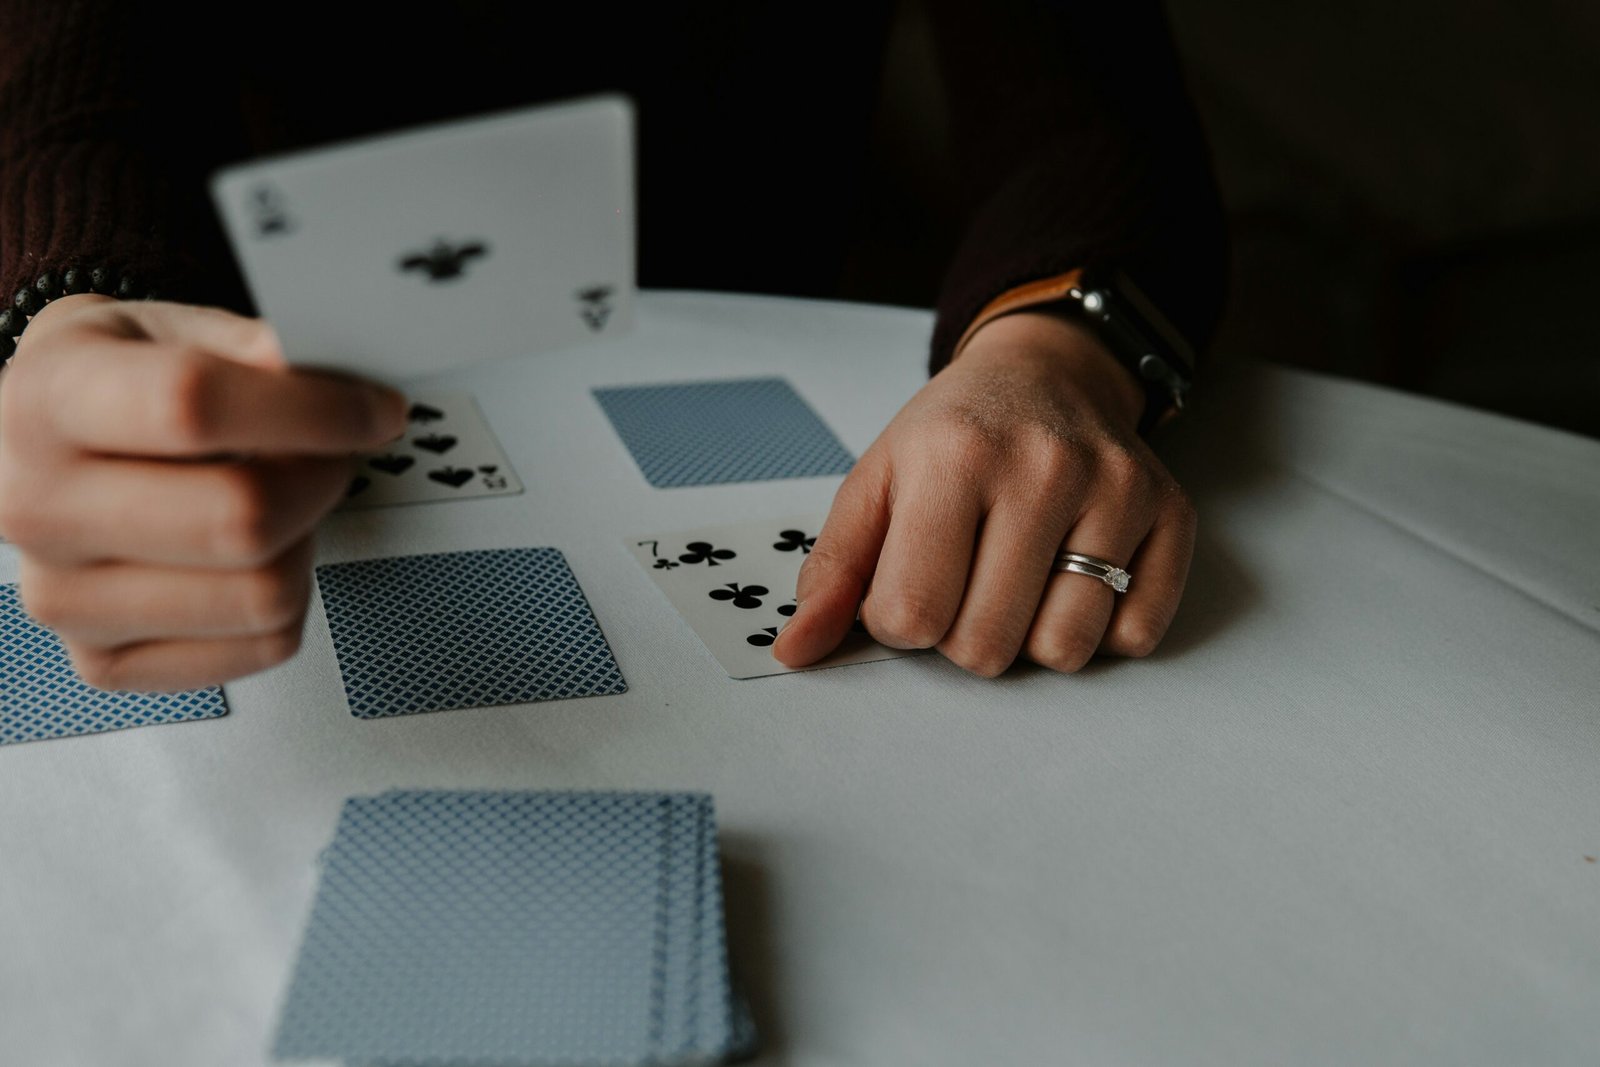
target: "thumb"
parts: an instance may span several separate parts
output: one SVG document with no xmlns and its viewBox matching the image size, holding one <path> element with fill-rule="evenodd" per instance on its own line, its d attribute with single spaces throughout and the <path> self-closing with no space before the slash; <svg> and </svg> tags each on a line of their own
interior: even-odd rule
<svg viewBox="0 0 1600 1067">
<path fill-rule="evenodd" d="M 864 457 L 841 485 L 822 530 L 799 575 L 796 592 L 798 608 L 773 645 L 773 655 L 788 667 L 801 667 L 815 662 L 835 649 L 850 630 L 878 560 L 889 523 L 889 468 Z"/>
<path fill-rule="evenodd" d="M 243 316 L 224 309 L 167 302 L 150 301 L 124 304 L 119 309 L 136 323 L 151 340 L 198 347 L 236 362 L 263 368 L 283 368 L 289 365 L 276 332 L 264 319 Z"/>
</svg>

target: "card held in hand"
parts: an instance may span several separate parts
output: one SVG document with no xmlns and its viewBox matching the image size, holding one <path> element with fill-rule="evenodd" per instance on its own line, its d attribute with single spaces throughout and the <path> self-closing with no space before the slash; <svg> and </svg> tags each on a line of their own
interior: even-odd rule
<svg viewBox="0 0 1600 1067">
<path fill-rule="evenodd" d="M 857 623 L 837 651 L 805 668 L 787 668 L 771 656 L 771 645 L 796 608 L 795 589 L 800 568 L 813 546 L 824 516 L 812 515 L 723 525 L 692 530 L 630 537 L 624 542 L 725 671 L 733 678 L 744 679 L 917 655 L 921 650 L 893 649 L 873 641 Z"/>
<path fill-rule="evenodd" d="M 630 330 L 634 284 L 633 109 L 625 97 L 609 95 L 454 122 L 233 166 L 213 177 L 212 195 L 255 301 L 277 332 L 291 362 L 395 382 L 471 363 L 538 352 Z"/>
</svg>

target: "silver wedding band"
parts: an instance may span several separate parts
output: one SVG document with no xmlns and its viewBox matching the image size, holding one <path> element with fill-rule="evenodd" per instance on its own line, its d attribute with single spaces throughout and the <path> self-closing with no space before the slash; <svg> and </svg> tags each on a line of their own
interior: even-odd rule
<svg viewBox="0 0 1600 1067">
<path fill-rule="evenodd" d="M 1085 554 L 1069 552 L 1062 552 L 1057 555 L 1052 568 L 1053 572 L 1067 572 L 1081 574 L 1098 579 L 1118 593 L 1127 593 L 1132 576 L 1125 570 L 1105 560 Z"/>
</svg>

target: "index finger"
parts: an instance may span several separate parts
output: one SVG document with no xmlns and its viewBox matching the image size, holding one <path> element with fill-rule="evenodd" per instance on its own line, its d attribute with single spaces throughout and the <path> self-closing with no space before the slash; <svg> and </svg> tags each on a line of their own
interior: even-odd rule
<svg viewBox="0 0 1600 1067">
<path fill-rule="evenodd" d="M 796 593 L 798 608 L 773 645 L 773 655 L 788 667 L 807 666 L 834 650 L 849 632 L 881 552 L 888 525 L 888 467 L 865 456 L 841 485 L 819 536 L 800 571 Z"/>
<path fill-rule="evenodd" d="M 53 406 L 45 415 L 68 443 L 86 451 L 158 457 L 189 457 L 238 452 L 280 454 L 334 455 L 376 449 L 404 431 L 406 402 L 399 392 L 357 379 L 287 367 L 245 363 L 190 345 L 101 337 L 53 354 L 45 392 Z"/>
</svg>

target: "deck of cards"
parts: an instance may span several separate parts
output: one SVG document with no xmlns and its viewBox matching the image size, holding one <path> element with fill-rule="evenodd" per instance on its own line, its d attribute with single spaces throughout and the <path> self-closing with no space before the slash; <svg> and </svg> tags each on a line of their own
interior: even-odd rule
<svg viewBox="0 0 1600 1067">
<path fill-rule="evenodd" d="M 321 880 L 278 1025 L 274 1054 L 281 1059 L 335 1058 L 351 1064 L 661 1065 L 718 1063 L 749 1050 L 754 1036 L 748 1012 L 732 990 L 727 959 L 715 821 L 711 798 L 702 794 L 413 791 L 350 799 L 321 863 Z"/>
</svg>

